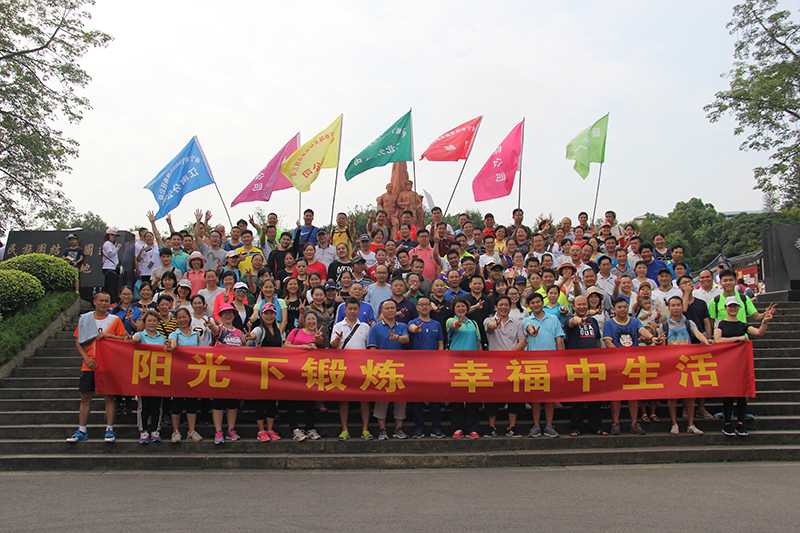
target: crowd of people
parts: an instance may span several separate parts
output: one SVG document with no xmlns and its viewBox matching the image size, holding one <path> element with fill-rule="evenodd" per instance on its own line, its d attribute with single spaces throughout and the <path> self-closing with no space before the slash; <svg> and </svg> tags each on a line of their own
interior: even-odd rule
<svg viewBox="0 0 800 533">
<path fill-rule="evenodd" d="M 309 349 L 372 349 L 529 351 L 627 347 L 644 345 L 736 342 L 764 334 L 775 305 L 760 313 L 740 287 L 734 270 L 702 271 L 696 286 L 680 246 L 670 247 L 660 232 L 648 243 L 630 226 L 622 227 L 611 210 L 599 226 L 589 224 L 587 213 L 579 213 L 576 225 L 566 216 L 555 229 L 547 219 L 532 228 L 525 226 L 523 209 L 513 209 L 511 225 L 497 225 L 491 212 L 484 215 L 481 229 L 463 213 L 456 229 L 442 219 L 442 209 L 434 206 L 428 226 L 415 227 L 412 212 L 406 211 L 395 228 L 381 209 L 370 215 L 366 234 L 356 235 L 353 218 L 339 212 L 333 228 L 315 227 L 313 210 L 307 209 L 293 231 L 279 231 L 277 214 L 270 213 L 265 224 L 242 220 L 230 229 L 211 225 L 211 213 L 197 210 L 191 231 L 176 231 L 168 215 L 169 235 L 161 234 L 150 211 L 150 228 L 141 227 L 135 247 L 136 285 L 117 287 L 115 230 L 109 230 L 103 248 L 106 288 L 94 296 L 95 312 L 82 316 L 74 336 L 82 360 L 79 428 L 67 441 L 86 441 L 89 407 L 94 391 L 94 340 L 109 337 L 174 349 L 179 346 L 298 347 Z M 188 427 L 185 439 L 201 441 L 196 422 L 210 411 L 216 445 L 241 439 L 235 427 L 241 400 L 139 397 L 136 405 L 141 444 L 161 440 L 162 410 L 171 412 L 172 443 L 183 440 L 179 424 L 185 412 Z M 393 437 L 405 440 L 404 422 L 409 410 L 413 420 L 412 438 L 445 438 L 441 409 L 450 409 L 449 435 L 453 438 L 497 437 L 497 415 L 505 404 L 479 403 L 393 402 Z M 253 400 L 260 441 L 280 440 L 274 424 L 279 408 L 285 412 L 291 437 L 297 441 L 321 439 L 314 422 L 326 408 L 323 402 Z M 553 422 L 556 403 L 507 403 L 507 437 L 524 436 L 516 421 L 530 409 L 534 420 L 528 437 L 559 437 Z M 571 405 L 570 435 L 592 434 L 604 436 L 601 402 L 576 402 Z M 644 397 L 628 403 L 631 433 L 645 435 L 642 423 L 659 420 L 654 399 Z M 738 398 L 735 427 L 732 422 L 734 398 L 723 400 L 724 434 L 745 436 L 746 398 Z M 713 418 L 702 399 L 683 399 L 690 434 L 702 434 L 694 420 Z M 372 408 L 379 440 L 389 439 L 389 402 L 375 402 Z M 105 397 L 107 423 L 105 441 L 115 441 L 113 425 L 118 399 Z M 611 435 L 621 435 L 621 401 L 610 401 Z M 361 438 L 370 440 L 370 402 L 360 402 Z M 341 440 L 349 439 L 349 403 L 340 403 Z M 672 434 L 679 434 L 677 400 L 668 400 Z M 77 238 L 70 236 L 69 260 L 75 264 L 82 258 Z M 488 424 L 480 431 L 481 404 Z M 760 328 L 748 327 L 747 321 L 761 321 Z M 431 424 L 426 431 L 425 408 Z"/>
</svg>

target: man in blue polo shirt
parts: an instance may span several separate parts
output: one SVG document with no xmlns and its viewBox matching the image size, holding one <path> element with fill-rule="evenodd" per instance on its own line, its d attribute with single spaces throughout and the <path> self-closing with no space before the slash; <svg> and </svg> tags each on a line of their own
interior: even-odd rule
<svg viewBox="0 0 800 533">
<path fill-rule="evenodd" d="M 522 323 L 526 334 L 526 347 L 527 351 L 551 350 L 564 350 L 564 333 L 559 319 L 553 315 L 544 312 L 543 296 L 536 291 L 527 296 L 528 306 L 531 310 L 531 315 L 523 319 Z M 551 402 L 545 402 L 546 425 L 544 435 L 555 438 L 560 437 L 553 425 L 555 403 Z M 539 424 L 541 416 L 541 402 L 531 402 L 534 424 L 528 436 L 535 438 L 541 436 L 542 432 Z"/>
<path fill-rule="evenodd" d="M 396 321 L 397 308 L 393 299 L 387 299 L 382 306 L 382 320 L 371 327 L 369 337 L 368 348 L 382 350 L 403 350 L 403 345 L 408 344 L 410 340 L 407 325 Z M 379 429 L 378 440 L 387 440 L 389 437 L 385 426 L 388 407 L 388 402 L 376 402 L 373 414 L 378 421 Z M 408 438 L 407 434 L 403 431 L 402 426 L 406 411 L 406 402 L 393 402 L 394 406 L 395 428 L 393 436 L 400 439 Z"/>
<path fill-rule="evenodd" d="M 410 336 L 410 345 L 412 350 L 444 350 L 444 337 L 441 324 L 430 317 L 431 309 L 431 300 L 426 296 L 421 296 L 417 303 L 418 318 L 411 320 L 408 325 L 408 329 Z M 441 428 L 441 402 L 429 402 L 431 425 L 431 436 L 437 438 L 446 438 Z M 424 417 L 424 408 L 425 402 L 414 402 L 412 406 L 413 419 L 415 426 L 415 431 L 412 438 L 419 439 L 424 437 L 425 426 Z"/>
<path fill-rule="evenodd" d="M 349 295 L 359 301 L 360 309 L 358 316 L 358 320 L 364 323 L 371 325 L 375 323 L 375 316 L 373 307 L 369 304 L 361 301 L 364 293 L 364 288 L 362 284 L 358 282 L 353 282 L 350 288 Z M 345 302 L 339 305 L 337 312 L 336 323 L 340 322 L 345 319 L 346 313 L 346 307 Z"/>
<path fill-rule="evenodd" d="M 443 297 L 449 304 L 453 302 L 453 300 L 459 297 L 466 296 L 469 294 L 460 287 L 462 276 L 458 270 L 452 269 L 447 272 L 447 281 L 448 287 L 445 292 Z"/>
</svg>

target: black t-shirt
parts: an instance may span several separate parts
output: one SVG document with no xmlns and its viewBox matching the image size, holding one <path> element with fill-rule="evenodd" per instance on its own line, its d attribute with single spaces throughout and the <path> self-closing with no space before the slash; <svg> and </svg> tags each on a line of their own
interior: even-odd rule
<svg viewBox="0 0 800 533">
<path fill-rule="evenodd" d="M 300 314 L 300 304 L 301 300 L 299 299 L 294 301 L 284 300 L 287 306 L 286 310 L 287 316 L 287 331 L 297 328 Z"/>
<path fill-rule="evenodd" d="M 573 317 L 573 315 L 567 315 L 564 329 L 567 349 L 587 349 L 598 348 L 598 341 L 602 336 L 599 326 L 595 318 L 591 317 L 587 317 L 585 324 L 572 327 L 569 326 L 569 322 Z"/>
<path fill-rule="evenodd" d="M 481 336 L 482 345 L 487 346 L 488 341 L 484 325 L 484 320 L 490 316 L 495 315 L 495 308 L 493 300 L 485 294 L 482 294 L 481 300 L 483 301 L 483 306 L 468 313 L 467 317 L 473 320 L 478 324 L 478 328 Z M 466 298 L 472 306 L 477 304 L 479 300 L 470 294 Z"/>
<path fill-rule="evenodd" d="M 340 262 L 338 259 L 329 265 L 327 273 L 327 279 L 336 281 L 337 283 L 340 281 L 340 277 L 343 272 L 353 272 L 353 265 L 352 261 L 344 262 L 346 263 Z"/>
<path fill-rule="evenodd" d="M 277 277 L 277 273 L 283 270 L 285 266 L 285 257 L 291 250 L 279 250 L 275 249 L 269 254 L 265 265 L 271 273 Z"/>
<path fill-rule="evenodd" d="M 707 304 L 703 301 L 695 298 L 688 308 L 683 314 L 687 320 L 691 320 L 704 335 L 706 334 L 704 321 L 706 318 L 710 318 Z M 690 335 L 691 344 L 700 344 L 700 342 L 694 335 Z"/>
<path fill-rule="evenodd" d="M 739 337 L 747 334 L 748 325 L 739 321 L 734 322 L 723 320 L 718 323 L 717 328 L 721 330 L 723 338 L 728 338 Z"/>
<path fill-rule="evenodd" d="M 439 307 L 438 311 L 431 310 L 431 319 L 435 320 L 441 324 L 442 331 L 446 333 L 446 320 L 449 318 L 454 316 L 449 303 L 444 300 L 437 300 L 432 294 L 430 297 L 431 302 Z"/>
</svg>

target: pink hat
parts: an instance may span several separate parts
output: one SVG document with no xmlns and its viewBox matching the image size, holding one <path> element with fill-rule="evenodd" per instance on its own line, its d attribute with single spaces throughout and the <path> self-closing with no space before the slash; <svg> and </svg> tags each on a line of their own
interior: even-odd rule
<svg viewBox="0 0 800 533">
<path fill-rule="evenodd" d="M 201 259 L 204 267 L 206 263 L 206 259 L 203 255 L 203 254 L 198 251 L 195 251 L 190 254 L 186 264 L 191 265 L 191 262 L 195 259 Z"/>
<path fill-rule="evenodd" d="M 111 235 L 117 235 L 117 230 L 113 228 L 110 228 L 106 230 L 106 234 Z"/>
<path fill-rule="evenodd" d="M 219 308 L 216 314 L 220 314 L 226 311 L 229 311 L 236 312 L 236 311 L 235 307 L 231 304 L 229 304 L 225 303 L 227 304 L 222 304 Z"/>
<path fill-rule="evenodd" d="M 273 303 L 264 303 L 261 309 L 261 313 L 268 311 L 276 312 L 276 309 Z"/>
</svg>

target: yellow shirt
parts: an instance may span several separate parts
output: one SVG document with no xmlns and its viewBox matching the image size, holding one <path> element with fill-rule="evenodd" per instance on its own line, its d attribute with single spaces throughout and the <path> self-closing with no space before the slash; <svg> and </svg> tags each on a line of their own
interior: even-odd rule
<svg viewBox="0 0 800 533">
<path fill-rule="evenodd" d="M 340 243 L 345 243 L 348 247 L 349 254 L 352 255 L 352 248 L 353 244 L 352 240 L 352 236 L 349 235 L 349 230 L 346 228 L 342 229 L 336 226 L 329 232 L 331 245 L 335 247 Z"/>
<path fill-rule="evenodd" d="M 251 252 L 246 252 L 244 246 L 239 247 L 235 251 L 242 256 L 238 265 L 238 269 L 243 276 L 246 275 L 247 270 L 252 270 L 252 258 L 256 255 L 261 255 L 263 259 L 264 257 L 263 251 L 260 248 L 253 246 L 250 251 Z M 252 274 L 257 275 L 257 273 L 255 272 Z"/>
</svg>

